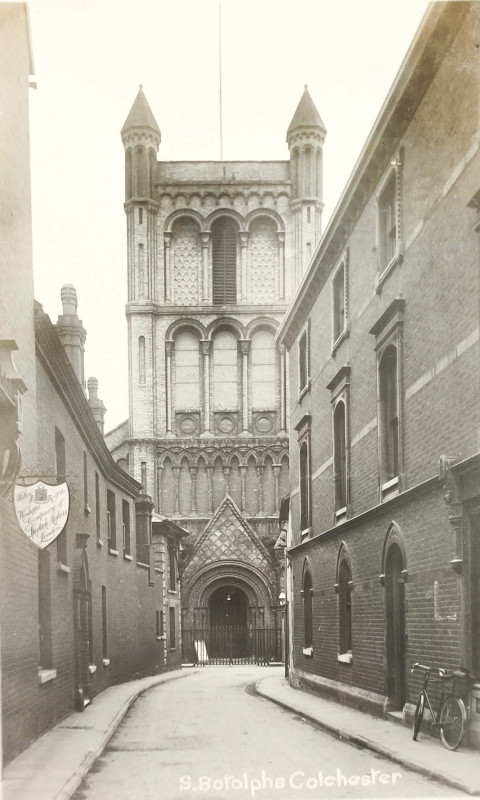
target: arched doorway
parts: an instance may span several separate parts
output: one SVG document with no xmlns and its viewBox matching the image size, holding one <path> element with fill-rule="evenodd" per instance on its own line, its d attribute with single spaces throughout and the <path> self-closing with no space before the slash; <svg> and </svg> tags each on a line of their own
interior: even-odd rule
<svg viewBox="0 0 480 800">
<path fill-rule="evenodd" d="M 78 710 L 83 710 L 91 701 L 90 673 L 89 666 L 92 654 L 92 599 L 91 582 L 89 576 L 88 561 L 85 547 L 88 534 L 77 534 L 77 548 L 74 558 L 74 589 L 73 596 L 74 606 L 75 640 L 76 680 L 75 703 Z"/>
<path fill-rule="evenodd" d="M 210 622 L 212 627 L 222 626 L 227 627 L 247 627 L 247 620 L 248 602 L 247 597 L 244 591 L 238 587 L 230 585 L 225 586 L 221 586 L 212 593 L 209 600 Z"/>
<path fill-rule="evenodd" d="M 402 574 L 405 568 L 403 555 L 398 543 L 392 543 L 388 550 L 385 565 L 386 634 L 387 677 L 387 696 L 392 700 L 395 710 L 402 710 L 406 699 L 405 650 L 405 586 Z"/>
<path fill-rule="evenodd" d="M 248 601 L 245 592 L 238 587 L 231 585 L 224 585 L 213 591 L 209 599 L 209 606 L 211 630 L 211 638 L 210 651 L 213 658 L 224 657 L 231 663 L 235 659 L 242 659 L 246 657 L 248 652 L 248 634 L 247 623 Z"/>
</svg>

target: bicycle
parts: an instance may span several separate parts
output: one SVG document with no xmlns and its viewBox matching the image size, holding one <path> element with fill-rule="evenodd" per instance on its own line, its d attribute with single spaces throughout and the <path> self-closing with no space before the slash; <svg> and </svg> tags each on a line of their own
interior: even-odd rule
<svg viewBox="0 0 480 800">
<path fill-rule="evenodd" d="M 417 662 L 411 668 L 411 673 L 422 670 L 424 674 L 422 688 L 419 695 L 414 715 L 412 735 L 416 741 L 422 722 L 426 702 L 430 711 L 434 726 L 439 729 L 440 736 L 443 746 L 450 750 L 456 750 L 461 743 L 465 733 L 467 720 L 467 713 L 464 701 L 458 694 L 466 694 L 468 674 L 461 672 L 449 672 L 445 669 L 425 666 Z M 436 674 L 441 685 L 441 693 L 437 713 L 434 712 L 427 690 L 428 684 L 432 674 Z M 451 687 L 445 690 L 445 682 L 451 682 Z"/>
</svg>

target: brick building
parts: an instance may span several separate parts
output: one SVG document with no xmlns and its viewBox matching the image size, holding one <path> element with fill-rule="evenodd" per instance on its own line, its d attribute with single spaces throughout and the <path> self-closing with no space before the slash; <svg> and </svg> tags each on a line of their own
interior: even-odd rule
<svg viewBox="0 0 480 800">
<path fill-rule="evenodd" d="M 409 670 L 414 661 L 451 668 L 468 667 L 478 682 L 473 690 L 472 739 L 480 743 L 480 548 L 479 257 L 480 161 L 478 31 L 480 3 L 455 2 L 430 5 L 277 336 L 289 353 L 291 490 L 291 611 L 293 639 L 291 681 L 379 712 L 409 713 L 420 684 Z"/>
<path fill-rule="evenodd" d="M 152 496 L 157 510 L 189 530 L 190 536 L 183 546 L 182 579 L 184 630 L 222 626 L 277 628 L 281 565 L 274 552 L 280 498 L 288 492 L 288 449 L 285 351 L 274 343 L 278 327 L 320 237 L 322 206 L 322 152 L 326 130 L 306 88 L 287 132 L 290 159 L 279 162 L 167 162 L 157 159 L 161 133 L 141 88 L 121 132 L 125 150 L 128 263 L 129 420 L 106 436 L 115 459 L 124 463 Z"/>
<path fill-rule="evenodd" d="M 88 380 L 89 400 L 85 397 L 83 362 L 85 331 L 76 313 L 76 292 L 70 285 L 62 288 L 63 313 L 55 326 L 34 299 L 31 234 L 28 101 L 29 76 L 33 73 L 26 6 L 22 4 L 0 4 L 0 62 L 3 83 L 0 92 L 0 181 L 2 189 L 0 242 L 0 521 L 1 696 L 3 757 L 7 763 L 45 730 L 75 708 L 84 708 L 95 695 L 111 684 L 180 665 L 179 630 L 180 614 L 175 560 L 166 558 L 169 543 L 175 557 L 183 530 L 160 517 L 152 521 L 153 503 L 141 490 L 141 485 L 114 463 L 103 437 L 103 403 L 98 399 L 96 378 Z M 15 487 L 28 487 L 40 481 L 46 498 L 50 486 L 65 480 L 70 488 L 70 508 L 66 527 L 48 547 L 41 549 L 22 531 L 15 513 L 13 497 Z M 164 617 L 168 598 L 169 614 L 169 640 Z"/>
</svg>

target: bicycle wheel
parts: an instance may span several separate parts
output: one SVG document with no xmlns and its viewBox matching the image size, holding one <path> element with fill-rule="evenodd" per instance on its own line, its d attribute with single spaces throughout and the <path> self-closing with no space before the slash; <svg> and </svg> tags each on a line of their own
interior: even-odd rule
<svg viewBox="0 0 480 800">
<path fill-rule="evenodd" d="M 413 726 L 412 732 L 413 740 L 416 740 L 420 729 L 423 717 L 424 712 L 425 700 L 425 696 L 423 692 L 421 692 L 418 698 L 416 707 L 414 715 Z"/>
<path fill-rule="evenodd" d="M 465 706 L 463 700 L 452 695 L 447 695 L 444 700 L 440 711 L 439 718 L 440 737 L 443 744 L 447 749 L 454 750 L 459 746 L 465 733 L 467 716 Z"/>
</svg>

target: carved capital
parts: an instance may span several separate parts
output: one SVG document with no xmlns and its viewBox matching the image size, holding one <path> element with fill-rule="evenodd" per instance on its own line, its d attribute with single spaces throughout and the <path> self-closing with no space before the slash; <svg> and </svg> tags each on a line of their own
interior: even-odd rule
<svg viewBox="0 0 480 800">
<path fill-rule="evenodd" d="M 239 339 L 239 344 L 242 355 L 248 355 L 250 347 L 251 341 L 250 339 Z"/>
<path fill-rule="evenodd" d="M 167 356 L 171 356 L 173 349 L 174 340 L 172 339 L 166 339 L 165 342 L 165 348 Z"/>
<path fill-rule="evenodd" d="M 208 248 L 211 234 L 210 232 L 201 232 L 200 236 L 201 236 L 202 247 L 205 248 L 203 249 Z"/>
<path fill-rule="evenodd" d="M 201 341 L 202 353 L 204 355 L 210 355 L 211 350 L 212 340 L 206 339 L 202 339 Z"/>
<path fill-rule="evenodd" d="M 285 243 L 285 233 L 282 231 L 278 231 L 276 235 L 278 244 L 283 247 Z"/>
<path fill-rule="evenodd" d="M 171 232 L 165 232 L 164 235 L 164 244 L 165 248 L 169 248 L 171 243 L 171 239 L 172 235 Z"/>
<path fill-rule="evenodd" d="M 239 233 L 239 239 L 240 245 L 243 249 L 244 248 L 246 247 L 248 243 L 248 239 L 249 235 L 248 232 L 242 232 L 244 231 L 240 232 Z"/>
</svg>

